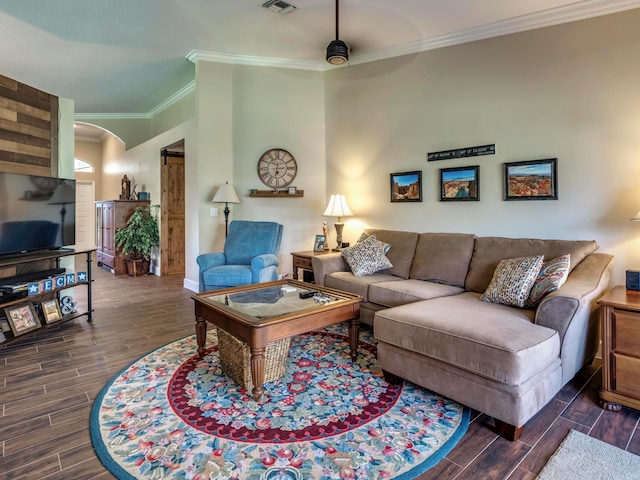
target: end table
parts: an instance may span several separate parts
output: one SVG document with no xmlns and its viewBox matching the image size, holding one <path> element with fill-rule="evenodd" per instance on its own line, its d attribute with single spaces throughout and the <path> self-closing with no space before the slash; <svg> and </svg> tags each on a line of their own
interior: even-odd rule
<svg viewBox="0 0 640 480">
<path fill-rule="evenodd" d="M 640 411 L 640 292 L 629 290 L 624 286 L 616 286 L 597 302 L 601 307 L 600 315 L 602 332 L 602 388 L 600 389 L 601 407 L 613 411 L 621 411 L 621 404 Z"/>
<path fill-rule="evenodd" d="M 330 250 L 326 250 L 322 252 L 318 251 L 312 251 L 294 252 L 291 254 L 293 258 L 293 279 L 298 281 L 298 269 L 302 269 L 313 273 L 312 262 L 312 258 L 316 256 L 324 255 L 332 252 Z"/>
</svg>

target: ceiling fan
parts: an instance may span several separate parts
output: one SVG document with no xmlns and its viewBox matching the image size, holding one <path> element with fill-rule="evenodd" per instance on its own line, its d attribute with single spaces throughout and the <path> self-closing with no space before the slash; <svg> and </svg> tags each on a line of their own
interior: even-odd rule
<svg viewBox="0 0 640 480">
<path fill-rule="evenodd" d="M 331 41 L 327 47 L 326 52 L 326 61 L 333 65 L 341 65 L 345 63 L 349 60 L 349 48 L 343 40 L 339 40 L 339 0 L 336 0 L 335 4 L 336 24 L 335 22 L 336 31 L 335 40 Z"/>
</svg>

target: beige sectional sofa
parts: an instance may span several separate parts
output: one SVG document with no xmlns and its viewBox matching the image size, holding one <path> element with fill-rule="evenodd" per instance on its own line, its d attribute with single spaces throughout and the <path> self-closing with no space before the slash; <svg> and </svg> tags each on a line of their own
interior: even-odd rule
<svg viewBox="0 0 640 480">
<path fill-rule="evenodd" d="M 599 326 L 596 302 L 608 287 L 613 266 L 613 256 L 596 252 L 598 246 L 595 241 L 579 241 L 480 237 L 470 234 L 442 233 L 421 233 L 371 229 L 364 231 L 391 246 L 386 255 L 394 267 L 370 275 L 354 276 L 340 252 L 312 258 L 315 279 L 318 284 L 359 294 L 362 298 L 361 321 L 373 325 L 378 351 L 378 359 L 388 381 L 408 380 L 493 417 L 501 434 L 510 439 L 518 438 L 525 424 L 596 354 L 599 344 Z M 551 259 L 570 254 L 570 272 L 565 283 L 557 290 L 546 295 L 535 308 L 521 308 L 480 300 L 501 260 L 536 255 Z"/>
</svg>

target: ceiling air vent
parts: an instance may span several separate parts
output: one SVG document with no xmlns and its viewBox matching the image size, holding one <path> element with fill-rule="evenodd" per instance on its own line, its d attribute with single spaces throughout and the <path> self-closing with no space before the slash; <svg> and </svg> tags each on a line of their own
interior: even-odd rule
<svg viewBox="0 0 640 480">
<path fill-rule="evenodd" d="M 269 0 L 262 4 L 262 6 L 275 12 L 281 14 L 286 14 L 292 12 L 296 7 L 293 5 L 281 0 Z"/>
</svg>

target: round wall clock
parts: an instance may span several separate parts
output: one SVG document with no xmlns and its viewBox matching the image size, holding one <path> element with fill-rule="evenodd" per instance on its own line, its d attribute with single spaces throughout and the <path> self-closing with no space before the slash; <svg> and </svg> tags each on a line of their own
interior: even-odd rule
<svg viewBox="0 0 640 480">
<path fill-rule="evenodd" d="M 283 149 L 277 148 L 269 150 L 262 154 L 258 162 L 257 171 L 261 181 L 268 187 L 274 189 L 286 187 L 293 181 L 297 173 L 297 164 L 295 159 L 291 153 Z"/>
</svg>

